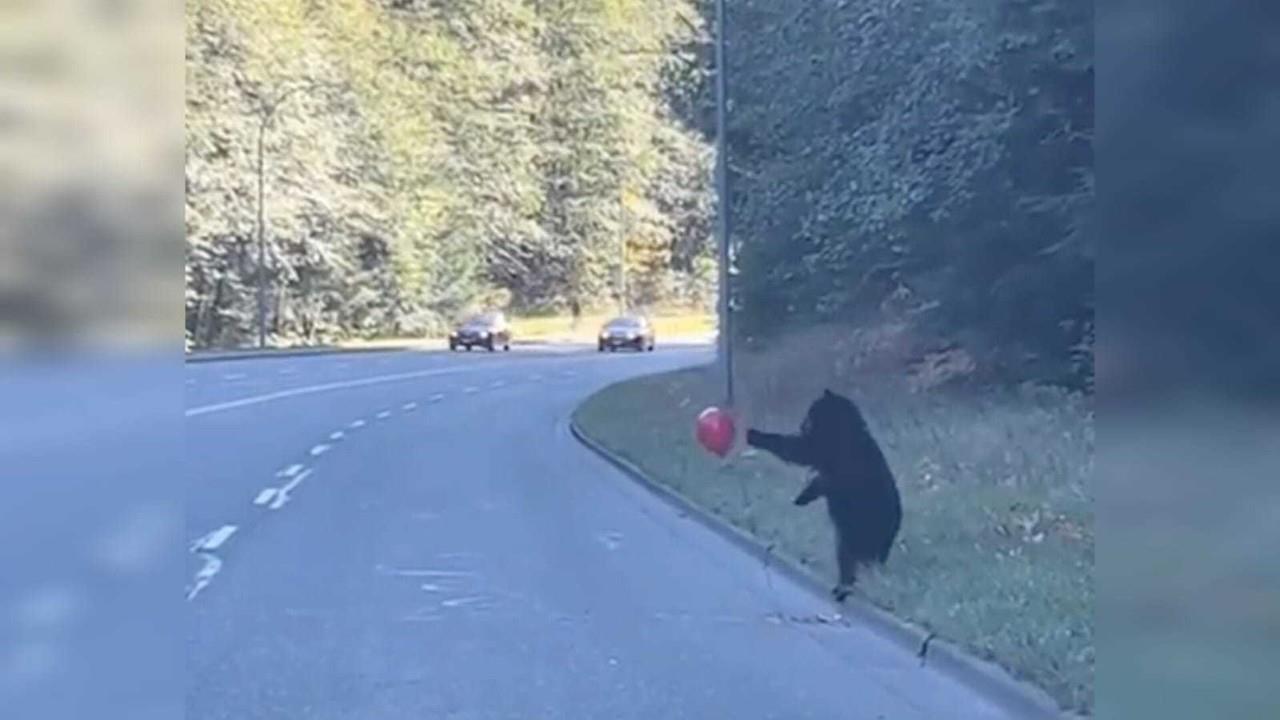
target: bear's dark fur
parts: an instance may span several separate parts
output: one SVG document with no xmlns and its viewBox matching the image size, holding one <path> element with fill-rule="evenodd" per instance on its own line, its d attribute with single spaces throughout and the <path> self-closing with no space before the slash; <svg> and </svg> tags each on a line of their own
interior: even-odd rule
<svg viewBox="0 0 1280 720">
<path fill-rule="evenodd" d="M 772 453 L 783 461 L 812 468 L 817 473 L 794 500 L 795 505 L 804 506 L 821 497 L 826 497 L 829 516 L 835 528 L 839 583 L 832 593 L 839 602 L 848 596 L 860 565 L 886 562 L 901 525 L 902 511 L 900 498 L 894 477 L 878 445 L 870 433 L 857 406 L 848 398 L 827 390 L 810 407 L 798 435 L 784 435 L 749 429 L 747 435 L 747 444 Z"/>
</svg>

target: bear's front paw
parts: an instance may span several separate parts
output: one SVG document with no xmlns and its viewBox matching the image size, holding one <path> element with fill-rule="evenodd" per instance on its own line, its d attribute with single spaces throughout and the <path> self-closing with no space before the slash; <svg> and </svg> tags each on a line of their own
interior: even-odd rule
<svg viewBox="0 0 1280 720">
<path fill-rule="evenodd" d="M 748 445 L 756 446 L 760 438 L 761 434 L 755 429 L 748 429 L 746 435 L 746 441 Z"/>
<path fill-rule="evenodd" d="M 852 588 L 847 585 L 840 584 L 834 587 L 831 592 L 834 599 L 837 603 L 843 603 L 852 592 Z"/>
</svg>

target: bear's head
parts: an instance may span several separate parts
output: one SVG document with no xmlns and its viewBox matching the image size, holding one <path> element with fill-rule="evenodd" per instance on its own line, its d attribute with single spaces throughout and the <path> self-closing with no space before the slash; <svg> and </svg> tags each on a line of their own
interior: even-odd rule
<svg viewBox="0 0 1280 720">
<path fill-rule="evenodd" d="M 801 434 L 820 445 L 830 446 L 848 441 L 850 434 L 855 433 L 864 427 L 863 420 L 855 404 L 848 398 L 828 389 L 812 403 L 801 426 Z"/>
</svg>

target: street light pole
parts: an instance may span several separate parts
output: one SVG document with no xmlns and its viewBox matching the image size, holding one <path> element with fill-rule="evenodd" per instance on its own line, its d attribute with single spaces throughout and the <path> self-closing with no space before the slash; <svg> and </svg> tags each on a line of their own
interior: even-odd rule
<svg viewBox="0 0 1280 720">
<path fill-rule="evenodd" d="M 270 119 L 272 108 L 263 113 L 260 119 L 257 146 L 257 234 L 258 254 L 257 305 L 258 347 L 264 350 L 266 346 L 266 263 L 264 219 L 264 138 L 267 125 Z"/>
<path fill-rule="evenodd" d="M 724 375 L 726 406 L 732 408 L 735 402 L 732 345 L 732 307 L 730 299 L 730 236 L 731 232 L 727 153 L 726 123 L 727 101 L 727 72 L 725 60 L 725 0 L 715 0 L 716 135 L 717 155 L 715 178 L 718 201 L 718 221 L 717 225 L 719 265 L 719 352 Z"/>
<path fill-rule="evenodd" d="M 265 133 L 277 110 L 291 95 L 300 90 L 316 87 L 316 83 L 306 83 L 288 88 L 273 101 L 264 101 L 259 108 L 259 122 L 257 146 L 257 243 L 258 247 L 257 310 L 258 348 L 266 348 L 266 260 L 264 196 L 265 174 Z"/>
</svg>

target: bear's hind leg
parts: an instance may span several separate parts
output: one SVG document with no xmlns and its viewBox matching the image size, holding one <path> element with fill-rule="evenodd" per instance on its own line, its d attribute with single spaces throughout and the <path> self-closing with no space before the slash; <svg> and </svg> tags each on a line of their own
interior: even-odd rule
<svg viewBox="0 0 1280 720">
<path fill-rule="evenodd" d="M 832 595 L 837 602 L 843 602 L 851 593 L 856 580 L 857 562 L 855 557 L 841 538 L 837 543 L 837 557 L 839 573 L 839 583 L 832 591 Z"/>
</svg>

